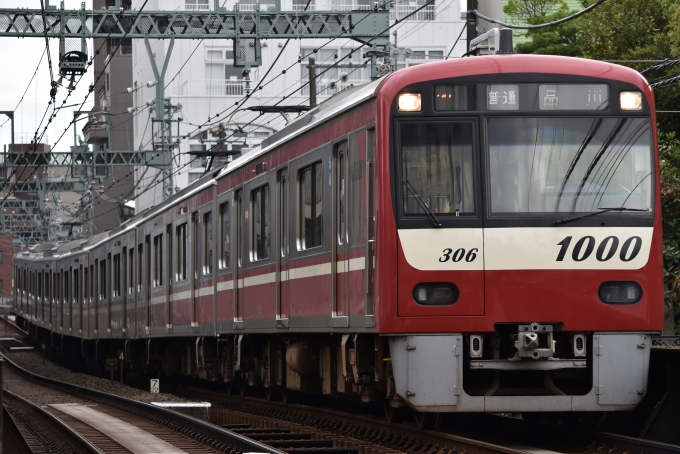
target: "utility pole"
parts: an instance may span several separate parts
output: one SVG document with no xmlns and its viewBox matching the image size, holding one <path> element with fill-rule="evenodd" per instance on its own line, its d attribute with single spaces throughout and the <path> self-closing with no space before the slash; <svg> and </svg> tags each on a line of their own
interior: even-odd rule
<svg viewBox="0 0 680 454">
<path fill-rule="evenodd" d="M 317 92 L 316 87 L 316 77 L 315 70 L 316 72 L 315 57 L 309 57 L 309 64 L 308 68 L 309 72 L 309 91 L 310 89 L 309 98 L 309 103 L 312 108 L 316 106 L 316 96 Z"/>
<path fill-rule="evenodd" d="M 468 9 L 467 18 L 467 31 L 466 29 L 467 37 L 467 52 L 471 51 L 470 50 L 470 44 L 477 36 L 477 17 L 474 13 L 470 12 L 478 8 L 478 0 L 467 0 L 467 11 Z"/>
</svg>

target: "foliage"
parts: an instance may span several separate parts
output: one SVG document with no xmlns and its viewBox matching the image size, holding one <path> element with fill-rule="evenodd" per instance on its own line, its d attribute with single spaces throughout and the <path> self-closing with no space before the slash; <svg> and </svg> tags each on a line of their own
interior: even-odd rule
<svg viewBox="0 0 680 454">
<path fill-rule="evenodd" d="M 673 133 L 659 133 L 660 173 L 661 179 L 660 183 L 663 226 L 664 279 L 666 286 L 666 294 L 665 301 L 672 314 L 677 317 L 680 313 L 680 139 Z M 676 326 L 676 332 L 680 332 L 680 319 Z"/>
<path fill-rule="evenodd" d="M 503 9 L 505 14 L 513 17 L 516 22 L 522 24 L 528 24 L 532 20 L 538 17 L 553 14 L 559 10 L 567 7 L 566 3 L 562 0 L 509 0 Z"/>
</svg>

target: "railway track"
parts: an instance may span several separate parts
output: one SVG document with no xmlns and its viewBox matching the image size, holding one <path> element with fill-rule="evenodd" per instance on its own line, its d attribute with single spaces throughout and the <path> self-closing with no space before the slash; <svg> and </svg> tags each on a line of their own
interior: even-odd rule
<svg viewBox="0 0 680 454">
<path fill-rule="evenodd" d="M 75 386 L 33 374 L 20 368 L 6 358 L 3 382 L 6 392 L 3 402 L 12 419 L 32 452 L 115 453 L 141 453 L 150 452 L 206 454 L 219 453 L 238 454 L 250 452 L 279 454 L 283 452 L 257 441 L 191 417 L 143 403 Z"/>
</svg>

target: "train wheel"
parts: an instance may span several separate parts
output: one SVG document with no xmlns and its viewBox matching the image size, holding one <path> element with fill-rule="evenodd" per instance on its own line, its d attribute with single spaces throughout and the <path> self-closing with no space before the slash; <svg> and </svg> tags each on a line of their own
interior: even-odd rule
<svg viewBox="0 0 680 454">
<path fill-rule="evenodd" d="M 385 416 L 388 423 L 392 424 L 401 423 L 403 419 L 403 412 L 401 407 L 392 407 L 388 401 L 385 401 L 384 406 Z"/>
<path fill-rule="evenodd" d="M 423 430 L 428 429 L 432 429 L 435 425 L 436 415 L 430 412 L 415 412 L 415 423 L 417 428 Z"/>
</svg>

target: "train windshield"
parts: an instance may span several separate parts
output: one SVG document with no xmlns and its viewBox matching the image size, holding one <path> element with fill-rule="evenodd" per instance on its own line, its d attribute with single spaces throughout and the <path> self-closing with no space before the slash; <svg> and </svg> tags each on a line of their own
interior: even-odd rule
<svg viewBox="0 0 680 454">
<path fill-rule="evenodd" d="M 475 210 L 474 203 L 473 124 L 466 122 L 434 122 L 430 123 L 406 123 L 401 125 L 402 181 L 404 188 L 404 215 L 424 214 L 423 201 L 436 215 L 457 215 L 472 214 Z"/>
<path fill-rule="evenodd" d="M 534 118 L 488 118 L 488 158 L 491 213 L 496 214 L 526 214 L 592 212 L 601 208 L 622 207 L 647 210 L 652 208 L 652 133 L 650 120 L 641 118 Z"/>
</svg>

